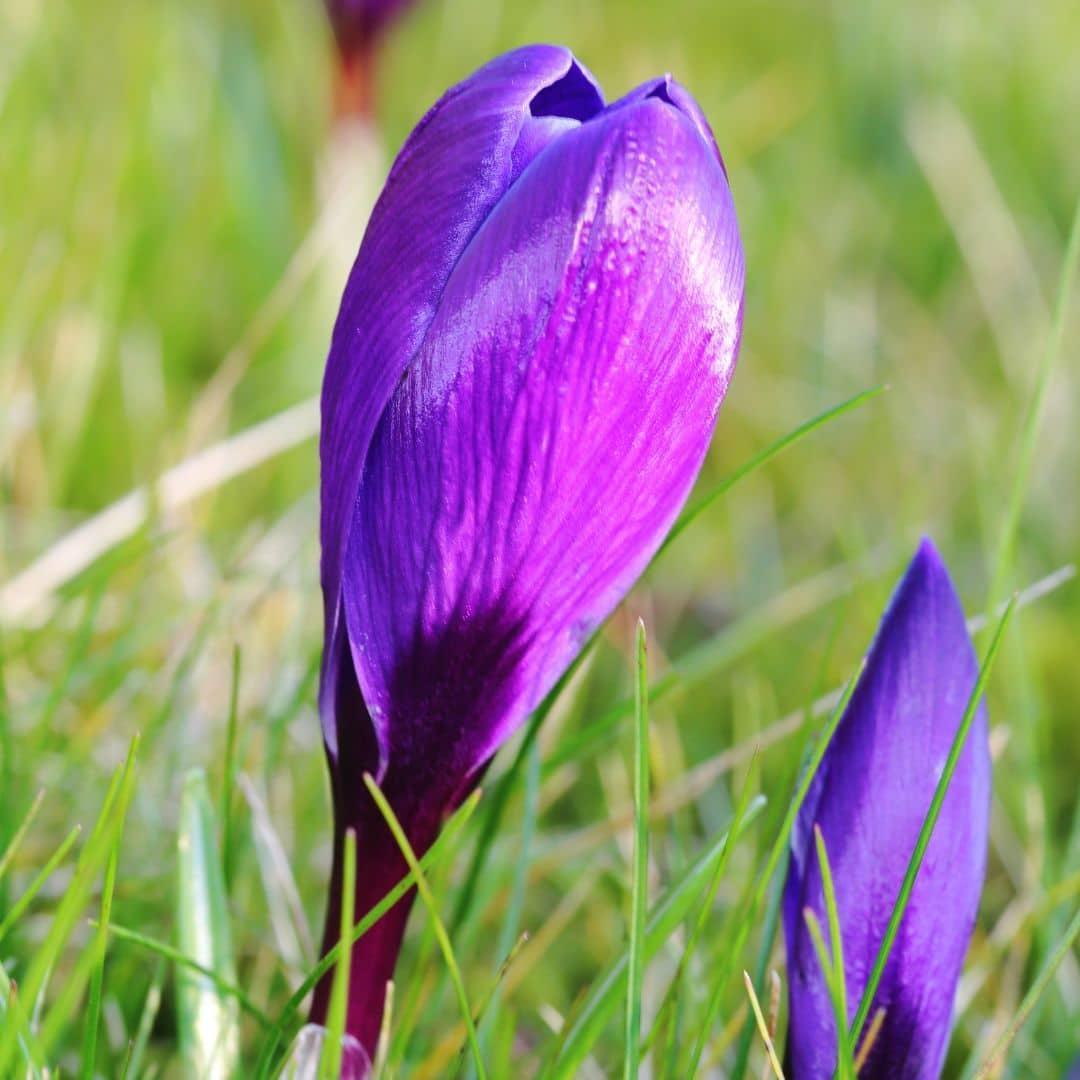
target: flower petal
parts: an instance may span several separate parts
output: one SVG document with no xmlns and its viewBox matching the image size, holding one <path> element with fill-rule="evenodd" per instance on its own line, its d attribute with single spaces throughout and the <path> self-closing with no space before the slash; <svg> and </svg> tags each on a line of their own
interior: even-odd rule
<svg viewBox="0 0 1080 1080">
<path fill-rule="evenodd" d="M 598 117 L 543 149 L 484 223 L 450 277 L 423 346 L 388 404 L 367 456 L 346 558 L 344 598 L 354 662 L 379 741 L 381 780 L 400 814 L 417 798 L 441 809 L 456 796 L 555 681 L 592 631 L 622 598 L 660 544 L 695 480 L 734 366 L 741 322 L 744 265 L 730 192 L 716 155 L 690 119 L 667 101 L 649 97 Z"/>
<path fill-rule="evenodd" d="M 325 738 L 332 753 L 336 752 L 335 705 L 339 681 L 351 673 L 339 670 L 344 648 L 340 618 L 341 566 L 364 462 L 376 426 L 390 398 L 425 337 L 452 269 L 483 222 L 530 160 L 555 137 L 601 110 L 604 101 L 593 81 L 569 51 L 551 46 L 531 46 L 501 56 L 447 93 L 418 125 L 400 152 L 373 213 L 344 294 L 334 331 L 323 386 L 321 541 L 326 643 L 320 696 Z"/>
<path fill-rule="evenodd" d="M 978 673 L 960 602 L 942 560 L 929 540 L 924 540 L 894 595 L 868 657 L 865 670 L 821 764 L 795 825 L 783 910 L 790 983 L 789 1059 L 798 1080 L 832 1077 L 837 1062 L 831 1005 L 803 914 L 808 907 L 826 924 L 820 874 L 813 839 L 814 824 L 821 828 L 835 884 L 843 943 L 849 1007 L 853 1016 L 873 964 L 919 832 Z M 917 879 L 871 1012 L 885 1008 L 885 1020 L 860 1077 L 938 1078 L 948 1044 L 955 989 L 976 916 L 985 870 L 988 832 L 991 774 L 985 707 L 980 705 Z"/>
</svg>

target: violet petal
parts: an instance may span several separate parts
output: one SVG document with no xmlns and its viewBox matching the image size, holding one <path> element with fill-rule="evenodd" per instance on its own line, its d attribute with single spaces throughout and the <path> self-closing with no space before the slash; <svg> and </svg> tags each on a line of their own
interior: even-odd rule
<svg viewBox="0 0 1080 1080">
<path fill-rule="evenodd" d="M 933 793 L 977 677 L 977 664 L 960 603 L 943 562 L 929 540 L 924 540 L 890 602 L 858 685 L 823 760 L 796 822 L 783 907 L 790 990 L 788 1054 L 792 1075 L 801 1080 L 832 1077 L 837 1062 L 832 1008 L 803 914 L 809 907 L 826 926 L 820 874 L 813 838 L 814 825 L 821 827 L 835 884 L 842 934 L 849 1008 L 853 1017 L 873 964 Z M 948 1043 L 956 987 L 976 915 L 985 872 L 990 806 L 991 768 L 985 707 L 980 703 L 870 1012 L 885 1008 L 885 1018 L 860 1078 L 899 1077 L 934 1080 L 941 1074 Z"/>
</svg>

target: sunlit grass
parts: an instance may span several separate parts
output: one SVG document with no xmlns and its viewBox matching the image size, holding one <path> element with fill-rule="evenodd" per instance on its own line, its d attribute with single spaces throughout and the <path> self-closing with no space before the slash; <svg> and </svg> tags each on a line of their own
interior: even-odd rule
<svg viewBox="0 0 1080 1080">
<path fill-rule="evenodd" d="M 391 150 L 444 87 L 503 47 L 540 37 L 569 43 L 614 94 L 667 68 L 694 90 L 717 129 L 741 216 L 749 283 L 743 354 L 688 525 L 524 734 L 506 751 L 421 865 L 461 974 L 455 987 L 424 905 L 417 906 L 399 973 L 386 1058 L 403 1077 L 469 1074 L 465 1001 L 488 1076 L 617 1075 L 626 1061 L 626 1002 L 638 982 L 627 919 L 632 884 L 650 900 L 633 952 L 640 961 L 640 1053 L 657 1077 L 685 1077 L 695 1061 L 736 1077 L 760 1075 L 767 1059 L 741 973 L 761 995 L 784 956 L 775 941 L 786 829 L 837 702 L 820 698 L 855 672 L 893 578 L 924 530 L 946 551 L 972 615 L 1080 557 L 1076 259 L 1075 78 L 1075 5 L 1053 0 L 1033 19 L 983 5 L 756 5 L 429 0 L 390 38 L 381 69 L 383 141 Z M 156 501 L 17 620 L 0 609 L 0 1069 L 152 1077 L 181 1067 L 187 1031 L 176 987 L 191 977 L 238 1034 L 239 1075 L 268 1076 L 303 1022 L 306 991 L 339 960 L 335 952 L 313 968 L 290 919 L 317 941 L 329 878 L 330 812 L 315 695 L 320 638 L 315 443 L 298 435 L 297 446 L 175 504 Z M 14 0 L 0 11 L 0 588 L 100 510 L 206 448 L 316 394 L 335 301 L 319 230 L 328 129 L 326 35 L 317 2 L 35 4 Z M 1077 798 L 1080 590 L 1067 579 L 1016 616 L 989 690 L 996 796 L 988 881 L 961 996 L 947 1075 L 973 1076 L 1000 1057 L 1005 1077 L 1059 1077 L 1075 1052 L 1080 820 Z M 176 888 L 184 777 L 193 766 L 206 770 L 203 828 L 213 839 L 227 949 L 194 955 Z M 649 811 L 634 798 L 634 626 L 642 616 L 650 629 Z M 238 381 L 209 409 L 205 392 L 227 358 L 243 354 Z M 292 907 L 261 857 L 284 851 L 299 897 Z M 649 861 L 634 854 L 647 825 Z"/>
</svg>

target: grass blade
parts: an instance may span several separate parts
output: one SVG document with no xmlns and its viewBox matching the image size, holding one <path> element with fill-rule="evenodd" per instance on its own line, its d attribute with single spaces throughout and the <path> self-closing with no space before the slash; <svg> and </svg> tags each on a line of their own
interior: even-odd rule
<svg viewBox="0 0 1080 1080">
<path fill-rule="evenodd" d="M 749 972 L 743 971 L 744 982 L 751 1006 L 755 1022 L 765 1046 L 770 1066 L 777 1080 L 784 1080 L 784 1074 L 777 1055 L 769 1029 L 764 1017 Z"/>
<path fill-rule="evenodd" d="M 125 814 L 133 792 L 135 762 L 139 741 L 137 735 L 132 741 L 126 760 L 113 777 L 97 821 L 76 863 L 75 873 L 58 907 L 46 937 L 35 953 L 17 997 L 10 1002 L 11 1021 L 0 1028 L 0 1076 L 7 1075 L 17 1035 L 27 1028 L 26 1008 L 36 1001 L 61 949 L 75 927 L 80 913 L 88 901 L 94 881 L 119 840 Z M 71 1002 L 82 986 L 73 977 L 65 987 L 65 997 Z M 61 1016 L 59 1010 L 54 1009 L 50 1018 Z"/>
<path fill-rule="evenodd" d="M 805 421 L 763 449 L 726 477 L 710 491 L 696 500 L 682 513 L 658 551 L 654 561 L 707 509 L 740 481 L 786 449 L 829 422 L 875 398 L 888 389 L 887 384 L 882 384 L 861 392 Z"/>
<path fill-rule="evenodd" d="M 1063 936 L 1023 999 L 1013 1019 L 997 1041 L 977 1073 L 974 1080 L 986 1080 L 996 1074 L 1006 1051 L 1031 1013 L 1059 966 L 1080 936 L 1080 909 L 1078 909 Z"/>
<path fill-rule="evenodd" d="M 417 882 L 412 870 L 377 904 L 351 928 L 347 938 L 343 938 L 323 956 L 289 999 L 276 1022 L 271 1025 L 271 1030 L 254 1073 L 261 1080 L 273 1072 L 273 1064 L 279 1047 L 283 1044 L 287 1033 L 295 1023 L 300 1009 L 306 997 L 326 973 L 333 968 L 342 949 L 351 947 Z M 481 792 L 478 788 L 463 803 L 443 829 L 441 834 L 419 863 L 422 867 L 429 869 L 441 863 L 454 849 L 454 843 L 470 819 L 481 797 Z"/>
<path fill-rule="evenodd" d="M 734 946 L 730 952 L 731 960 L 715 983 L 708 1007 L 693 1052 L 687 1074 L 693 1076 L 697 1073 L 712 1026 L 719 1011 L 721 995 L 731 965 L 740 954 L 749 931 L 751 917 L 758 909 L 776 869 L 787 853 L 791 834 L 796 818 L 833 735 L 856 687 L 865 664 L 865 660 L 846 685 L 828 720 L 823 726 L 816 740 L 772 847 L 764 869 L 755 886 Z"/>
<path fill-rule="evenodd" d="M 51 875 L 68 854 L 81 832 L 81 826 L 75 826 L 68 834 L 32 881 L 25 892 L 12 906 L 0 924 L 0 943 L 21 917 Z"/>
<path fill-rule="evenodd" d="M 0 859 L 0 880 L 2 880 L 14 856 L 26 835 L 42 803 L 45 793 L 44 789 L 39 789 L 27 813 L 17 828 Z"/>
<path fill-rule="evenodd" d="M 611 1014 L 623 997 L 629 959 L 624 951 L 594 983 L 590 992 L 565 1027 L 563 1037 L 551 1065 L 542 1075 L 549 1080 L 565 1080 L 576 1075 Z M 730 835 L 727 830 L 691 864 L 656 905 L 646 924 L 644 958 L 648 963 L 687 915 L 711 879 L 717 862 L 723 856 Z M 751 806 L 744 820 L 744 831 L 764 806 L 764 798 L 758 798 Z M 738 836 L 731 832 L 731 844 Z"/>
<path fill-rule="evenodd" d="M 638 1075 L 640 1049 L 641 1001 L 644 972 L 644 935 L 648 900 L 649 780 L 648 710 L 648 686 L 646 636 L 643 620 L 637 622 L 635 642 L 635 698 L 633 786 L 634 790 L 634 841 L 630 936 L 628 954 L 628 984 L 625 1037 L 626 1052 L 624 1078 L 634 1080 Z"/>
<path fill-rule="evenodd" d="M 97 1037 L 101 1008 L 105 962 L 113 896 L 117 873 L 119 843 L 112 851 L 107 865 L 101 903 L 101 916 L 94 943 L 94 966 L 92 975 L 85 1023 L 82 1056 L 82 1080 L 93 1080 L 97 1046 Z"/>
<path fill-rule="evenodd" d="M 216 838 L 216 819 L 203 770 L 194 768 L 185 777 L 181 795 L 178 858 L 177 925 L 180 950 L 229 984 L 236 980 L 222 866 Z M 183 1053 L 195 1075 L 208 1078 L 227 1078 L 233 1074 L 239 1051 L 238 1015 L 235 999 L 220 992 L 218 981 L 188 967 L 179 967 L 176 971 L 179 1038 Z"/>
<path fill-rule="evenodd" d="M 473 1063 L 480 1080 L 485 1080 L 486 1076 L 472 1014 L 463 980 L 445 927 L 439 915 L 432 890 L 414 851 L 387 800 L 370 774 L 364 774 L 364 782 L 380 810 L 397 843 L 415 879 L 418 892 L 426 907 L 456 993 L 466 1027 L 468 1041 L 473 1055 Z"/>
<path fill-rule="evenodd" d="M 341 1070 L 342 1046 L 346 1025 L 351 968 L 352 949 L 345 949 L 339 954 L 332 986 L 327 1018 L 327 1032 L 323 1041 L 318 1070 L 319 1080 L 336 1080 Z M 354 922 L 356 870 L 356 835 L 354 829 L 346 829 L 344 841 L 344 859 L 339 939 L 347 935 Z"/>
<path fill-rule="evenodd" d="M 838 1072 L 840 1080 L 853 1080 L 855 1074 L 850 1041 L 847 1036 L 848 1011 L 845 968 L 840 920 L 832 874 L 825 843 L 820 827 L 815 825 L 814 836 L 822 883 L 824 901 L 826 909 L 832 956 L 825 958 L 827 965 L 823 970 L 828 974 L 830 967 L 836 1027 Z"/>
<path fill-rule="evenodd" d="M 1027 410 L 1020 434 L 1016 470 L 997 547 L 987 607 L 992 610 L 1003 595 L 1011 567 L 1013 552 L 1027 487 L 1031 472 L 1040 424 L 1053 372 L 1060 356 L 1069 302 L 1073 292 L 1080 254 L 1080 201 L 1077 202 L 1064 257 L 1052 324 L 1036 380 L 1033 396 Z"/>
<path fill-rule="evenodd" d="M 227 888 L 233 866 L 234 844 L 233 806 L 237 767 L 236 761 L 239 693 L 241 670 L 241 650 L 236 644 L 233 649 L 229 709 L 226 733 L 225 755 L 221 799 L 222 843 L 222 864 Z"/>
</svg>

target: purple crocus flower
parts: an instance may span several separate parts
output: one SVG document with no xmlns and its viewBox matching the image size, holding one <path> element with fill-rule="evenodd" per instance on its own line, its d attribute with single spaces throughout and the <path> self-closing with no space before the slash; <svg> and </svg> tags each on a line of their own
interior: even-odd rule
<svg viewBox="0 0 1080 1080">
<path fill-rule="evenodd" d="M 796 1080 L 830 1080 L 836 1067 L 836 1037 L 829 995 L 804 915 L 809 908 L 826 927 L 821 875 L 813 835 L 815 825 L 821 829 L 834 881 L 840 923 L 850 1021 L 862 995 L 935 788 L 977 677 L 977 665 L 960 603 L 945 566 L 930 540 L 924 540 L 890 602 L 859 682 L 822 761 L 797 820 L 783 905 L 790 985 L 789 1074 Z M 869 1015 L 885 1014 L 860 1077 L 936 1080 L 942 1070 L 950 1032 L 955 990 L 976 917 L 985 871 L 990 807 L 991 769 L 985 708 L 979 704 Z"/>
<path fill-rule="evenodd" d="M 406 871 L 396 846 L 362 784 L 363 771 L 374 774 L 418 851 L 430 846 L 446 813 L 472 789 L 496 749 L 518 728 L 644 569 L 681 508 L 702 463 L 734 366 L 740 335 L 745 267 L 725 170 L 708 125 L 690 95 L 670 77 L 654 79 L 608 107 L 591 75 L 563 48 L 533 45 L 497 58 L 447 93 L 418 125 L 399 154 L 367 230 L 342 300 L 323 385 L 321 540 L 326 633 L 319 704 L 332 776 L 338 839 L 325 946 L 336 940 L 342 831 L 353 826 L 359 835 L 358 911 L 370 909 Z M 402 902 L 359 942 L 353 959 L 348 1028 L 370 1048 L 409 910 Z M 313 1019 L 325 1013 L 328 985 L 316 992 Z"/>
</svg>

